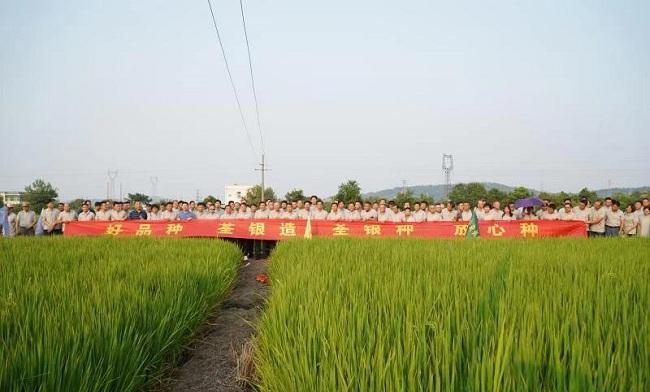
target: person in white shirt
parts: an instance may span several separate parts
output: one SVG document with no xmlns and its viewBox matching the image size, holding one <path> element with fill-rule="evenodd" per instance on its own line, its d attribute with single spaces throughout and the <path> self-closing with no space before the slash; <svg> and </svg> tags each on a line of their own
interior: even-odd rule
<svg viewBox="0 0 650 392">
<path fill-rule="evenodd" d="M 408 207 L 404 209 L 403 216 L 404 222 L 411 223 L 416 223 L 415 217 L 414 216 L 410 208 Z"/>
<path fill-rule="evenodd" d="M 445 221 L 456 221 L 458 216 L 458 211 L 454 209 L 455 207 L 455 203 L 451 201 L 447 201 L 447 207 L 443 210 L 442 211 L 442 220 Z"/>
<path fill-rule="evenodd" d="M 442 221 L 442 214 L 441 216 L 442 207 L 439 205 L 431 204 L 428 211 L 427 212 L 426 221 L 429 222 Z"/>
<path fill-rule="evenodd" d="M 426 216 L 428 207 L 428 205 L 426 201 L 421 201 L 420 203 L 416 203 L 414 204 L 414 208 L 413 215 L 415 222 L 423 222 L 426 220 Z"/>
<path fill-rule="evenodd" d="M 534 213 L 533 208 L 534 207 L 526 207 L 523 211 L 523 213 L 521 217 L 521 220 L 537 220 L 539 219 L 537 214 Z"/>
<path fill-rule="evenodd" d="M 246 204 L 240 204 L 239 210 L 238 210 L 236 219 L 242 220 L 247 219 L 251 219 L 253 215 L 252 214 L 248 209 Z"/>
<path fill-rule="evenodd" d="M 237 213 L 233 212 L 233 208 L 231 204 L 226 204 L 225 209 L 224 207 L 224 212 L 220 217 L 220 219 L 225 220 L 230 220 L 238 218 L 237 217 Z"/>
<path fill-rule="evenodd" d="M 501 220 L 503 215 L 503 211 L 500 208 L 500 201 L 496 200 L 492 202 L 492 207 L 489 212 L 485 217 L 484 219 L 487 220 Z"/>
<path fill-rule="evenodd" d="M 312 210 L 311 215 L 311 219 L 314 220 L 326 220 L 328 216 L 328 212 L 323 208 L 323 204 L 322 200 L 317 200 L 316 203 L 315 208 Z"/>
<path fill-rule="evenodd" d="M 147 220 L 156 221 L 163 220 L 162 215 L 160 211 L 160 206 L 157 204 L 153 204 L 151 207 L 151 212 L 147 214 Z"/>
<path fill-rule="evenodd" d="M 605 235 L 606 228 L 605 224 L 606 216 L 606 210 L 603 206 L 601 200 L 597 200 L 594 202 L 594 206 L 588 216 L 587 222 L 589 229 L 588 233 L 589 237 L 601 237 Z"/>
<path fill-rule="evenodd" d="M 110 213 L 107 209 L 107 203 L 105 202 L 101 202 L 99 210 L 96 211 L 95 216 L 95 220 L 98 221 L 108 221 L 112 218 Z"/>
<path fill-rule="evenodd" d="M 620 234 L 621 230 L 622 219 L 624 214 L 620 209 L 620 203 L 616 200 L 611 200 L 611 206 L 609 210 L 606 210 L 605 223 L 606 228 L 605 233 L 606 236 L 617 236 Z"/>
<path fill-rule="evenodd" d="M 541 215 L 540 219 L 543 220 L 559 220 L 559 216 L 556 212 L 556 206 L 554 203 L 550 203 L 546 208 L 544 212 Z"/>
<path fill-rule="evenodd" d="M 572 204 L 568 202 L 566 202 L 563 209 L 562 210 L 562 215 L 558 214 L 559 218 L 559 220 L 568 221 L 575 220 L 575 216 L 574 216 Z"/>
<path fill-rule="evenodd" d="M 350 202 L 346 211 L 345 219 L 348 221 L 361 221 L 361 217 L 360 212 L 356 210 L 354 202 Z"/>
<path fill-rule="evenodd" d="M 376 221 L 377 219 L 377 212 L 376 210 L 371 208 L 371 206 L 370 202 L 364 202 L 363 205 L 363 209 L 360 213 L 361 219 L 363 221 Z"/>
<path fill-rule="evenodd" d="M 266 203 L 264 202 L 260 202 L 259 204 L 259 208 L 255 211 L 254 215 L 254 219 L 268 219 L 269 213 L 269 212 L 266 207 Z"/>
<path fill-rule="evenodd" d="M 573 209 L 574 220 L 580 220 L 586 223 L 587 222 L 589 218 L 589 214 L 590 210 L 587 206 L 588 202 L 587 199 L 582 198 L 584 199 L 580 199 L 578 206 Z"/>
<path fill-rule="evenodd" d="M 54 208 L 54 203 L 50 200 L 45 208 L 41 213 L 43 227 L 44 233 L 50 235 L 57 234 L 55 230 L 56 228 L 58 216 L 61 212 L 59 210 Z"/>
<path fill-rule="evenodd" d="M 78 221 L 94 221 L 95 217 L 94 213 L 90 211 L 90 206 L 91 205 L 83 203 L 81 211 L 78 215 Z"/>
<path fill-rule="evenodd" d="M 282 215 L 281 203 L 279 202 L 275 202 L 274 201 L 272 210 L 269 213 L 268 218 L 271 219 L 281 219 Z"/>
<path fill-rule="evenodd" d="M 339 207 L 337 203 L 332 203 L 331 208 L 331 210 L 327 216 L 326 220 L 331 221 L 338 221 L 343 220 L 343 216 L 341 212 L 338 208 Z"/>
<path fill-rule="evenodd" d="M 389 214 L 385 204 L 380 204 L 378 209 L 377 216 L 377 222 L 382 223 L 390 221 L 391 214 L 390 216 Z"/>
<path fill-rule="evenodd" d="M 281 218 L 284 219 L 291 220 L 295 220 L 299 218 L 298 214 L 295 210 L 294 212 L 293 206 L 292 204 L 288 204 L 285 211 L 281 214 Z"/>
<path fill-rule="evenodd" d="M 63 211 L 58 215 L 58 220 L 57 218 L 58 224 L 62 224 L 62 231 L 66 230 L 65 229 L 65 223 L 68 223 L 76 220 L 77 219 L 77 215 L 75 211 L 71 210 L 70 205 L 69 203 L 64 203 L 63 207 Z"/>
<path fill-rule="evenodd" d="M 110 212 L 110 220 L 113 221 L 122 221 L 126 220 L 127 215 L 126 211 L 123 210 L 123 207 L 121 202 L 113 202 L 113 208 Z"/>
<path fill-rule="evenodd" d="M 302 203 L 302 207 L 297 211 L 296 212 L 298 216 L 298 219 L 306 220 L 311 217 L 311 203 L 308 201 L 304 201 L 306 202 Z"/>
<path fill-rule="evenodd" d="M 503 212 L 503 216 L 502 216 L 501 220 L 508 221 L 516 220 L 516 217 L 512 210 L 511 206 L 509 205 L 505 205 Z"/>
<path fill-rule="evenodd" d="M 207 210 L 208 211 L 201 215 L 203 216 L 198 217 L 199 220 L 216 220 L 220 218 L 220 217 L 216 212 L 216 208 L 214 205 L 210 205 Z"/>
<path fill-rule="evenodd" d="M 7 210 L 6 210 L 8 226 L 4 228 L 5 232 L 8 233 L 9 237 L 11 237 L 15 236 L 16 232 L 16 220 L 17 216 L 15 212 L 13 211 L 13 207 L 11 204 L 7 204 Z"/>
<path fill-rule="evenodd" d="M 460 212 L 459 217 L 461 221 L 463 221 L 467 222 L 471 220 L 472 214 L 471 210 L 470 203 L 466 202 L 464 202 L 460 204 Z"/>
<path fill-rule="evenodd" d="M 405 217 L 404 213 L 400 212 L 398 207 L 397 205 L 393 205 L 391 209 L 390 222 L 396 223 L 400 223 L 405 222 Z M 408 207 L 410 211 L 410 209 L 408 206 L 407 209 Z"/>
<path fill-rule="evenodd" d="M 172 202 L 167 202 L 165 205 L 165 210 L 161 212 L 161 220 L 172 221 L 176 220 L 177 218 L 177 213 L 174 211 Z"/>
<path fill-rule="evenodd" d="M 625 212 L 621 220 L 621 227 L 620 232 L 622 236 L 636 236 L 639 225 L 639 220 L 637 216 L 634 212 L 634 204 L 629 204 L 626 208 Z"/>
<path fill-rule="evenodd" d="M 637 219 L 640 219 L 643 215 L 643 207 L 642 202 L 643 201 L 639 200 L 634 203 L 633 213 L 636 215 Z"/>
<path fill-rule="evenodd" d="M 474 211 L 477 217 L 477 220 L 483 220 L 485 219 L 485 215 L 484 208 L 486 204 L 486 202 L 484 199 L 480 199 L 477 201 L 477 205 L 474 209 Z"/>
<path fill-rule="evenodd" d="M 644 214 L 639 220 L 639 228 L 637 232 L 638 236 L 643 237 L 650 237 L 650 206 L 644 206 L 643 209 Z"/>
</svg>

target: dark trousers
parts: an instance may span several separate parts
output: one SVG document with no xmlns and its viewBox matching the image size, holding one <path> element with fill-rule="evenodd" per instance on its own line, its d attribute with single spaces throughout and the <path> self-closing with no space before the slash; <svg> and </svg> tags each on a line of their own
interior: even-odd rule
<svg viewBox="0 0 650 392">
<path fill-rule="evenodd" d="M 605 233 L 602 233 L 590 231 L 589 230 L 588 235 L 591 238 L 604 237 L 605 235 Z"/>
<path fill-rule="evenodd" d="M 35 233 L 35 231 L 33 227 L 28 228 L 20 226 L 19 225 L 16 235 L 19 236 L 33 236 Z"/>
</svg>

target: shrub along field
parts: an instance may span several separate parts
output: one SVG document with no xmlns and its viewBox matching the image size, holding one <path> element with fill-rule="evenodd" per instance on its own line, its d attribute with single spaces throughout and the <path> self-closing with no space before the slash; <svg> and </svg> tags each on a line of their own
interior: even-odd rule
<svg viewBox="0 0 650 392">
<path fill-rule="evenodd" d="M 650 241 L 620 238 L 599 240 L 567 239 L 493 241 L 370 240 L 366 239 L 291 241 L 279 244 L 271 259 L 272 294 L 259 326 L 255 356 L 260 390 L 270 392 L 339 391 L 649 391 L 650 382 Z"/>
<path fill-rule="evenodd" d="M 87 238 L 16 238 L 9 240 L 0 240 L 0 391 L 133 391 L 141 389 L 181 352 L 182 347 L 228 290 L 236 274 L 241 253 L 234 245 L 218 240 L 190 240 Z"/>
</svg>

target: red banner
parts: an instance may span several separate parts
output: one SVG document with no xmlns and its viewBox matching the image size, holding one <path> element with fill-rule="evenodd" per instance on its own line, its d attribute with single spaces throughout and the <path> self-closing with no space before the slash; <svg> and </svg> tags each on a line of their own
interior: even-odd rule
<svg viewBox="0 0 650 392">
<path fill-rule="evenodd" d="M 403 237 L 426 238 L 461 238 L 466 236 L 468 223 L 464 222 L 383 223 L 374 222 L 314 221 L 296 220 L 284 220 L 269 219 L 265 220 L 203 220 L 181 221 L 153 221 L 73 222 L 65 224 L 64 231 L 65 236 L 99 236 L 103 235 L 118 236 L 190 237 L 215 237 L 272 240 L 309 237 L 309 235 L 324 237 Z M 568 236 L 573 237 L 586 237 L 586 227 L 583 221 L 479 221 L 480 238 L 531 238 Z"/>
</svg>

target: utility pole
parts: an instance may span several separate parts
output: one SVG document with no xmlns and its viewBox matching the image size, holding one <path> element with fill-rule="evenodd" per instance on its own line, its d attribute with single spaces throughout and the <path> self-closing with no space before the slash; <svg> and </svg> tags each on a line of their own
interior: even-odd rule
<svg viewBox="0 0 650 392">
<path fill-rule="evenodd" d="M 115 194 L 115 180 L 117 176 L 118 172 L 117 170 L 112 171 L 108 169 L 108 175 L 109 181 L 107 185 L 107 199 L 111 200 L 114 198 Z"/>
<path fill-rule="evenodd" d="M 442 169 L 444 173 L 445 177 L 445 190 L 446 198 L 448 198 L 451 191 L 451 173 L 453 169 L 454 165 L 453 160 L 453 156 L 450 154 L 444 154 L 443 152 L 442 159 Z"/>
<path fill-rule="evenodd" d="M 123 201 L 123 196 L 122 183 L 121 181 L 119 185 L 120 201 Z"/>
<path fill-rule="evenodd" d="M 407 186 L 407 181 L 408 180 L 404 179 L 402 181 L 402 193 L 405 194 L 406 194 Z"/>
<path fill-rule="evenodd" d="M 154 176 L 153 175 L 150 179 L 152 185 L 151 194 L 152 198 L 155 196 L 157 196 L 157 189 L 158 177 Z"/>
<path fill-rule="evenodd" d="M 265 183 L 265 173 L 266 171 L 270 171 L 270 169 L 266 168 L 265 159 L 265 154 L 262 154 L 262 157 L 260 165 L 259 163 L 260 168 L 254 170 L 262 172 L 261 173 L 261 197 L 260 202 L 263 202 L 265 198 L 264 199 Z"/>
</svg>

